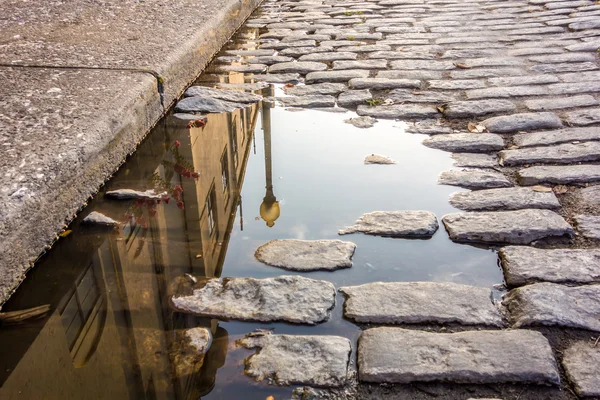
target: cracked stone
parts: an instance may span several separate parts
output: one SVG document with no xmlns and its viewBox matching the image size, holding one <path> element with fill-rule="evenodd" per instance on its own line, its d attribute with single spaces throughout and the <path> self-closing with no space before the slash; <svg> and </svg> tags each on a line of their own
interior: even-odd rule
<svg viewBox="0 0 600 400">
<path fill-rule="evenodd" d="M 552 283 L 537 283 L 510 290 L 503 298 L 502 303 L 508 311 L 510 320 L 514 327 L 518 328 L 532 326 L 555 326 L 586 329 L 594 331 L 600 331 L 600 285 L 591 285 L 571 287 Z"/>
<path fill-rule="evenodd" d="M 600 216 L 586 215 L 575 215 L 574 218 L 575 222 L 580 233 L 587 238 L 599 240 L 600 238 Z"/>
<path fill-rule="evenodd" d="M 335 97 L 326 95 L 308 95 L 304 96 L 299 96 L 277 97 L 276 100 L 280 102 L 287 107 L 331 107 L 335 106 Z"/>
<path fill-rule="evenodd" d="M 215 89 L 199 86 L 192 86 L 185 91 L 184 96 L 187 97 L 192 97 L 197 96 L 235 103 L 255 103 L 262 100 L 262 96 L 255 94 L 237 91 Z"/>
<path fill-rule="evenodd" d="M 362 90 L 349 90 L 344 92 L 339 95 L 337 101 L 340 106 L 344 107 L 355 106 L 361 104 L 365 104 L 365 102 L 373 99 L 372 95 L 368 89 Z"/>
<path fill-rule="evenodd" d="M 386 156 L 375 154 L 370 154 L 365 157 L 364 164 L 381 164 L 385 165 L 390 164 L 396 164 L 396 161 Z M 370 117 L 365 117 L 368 118 Z"/>
<path fill-rule="evenodd" d="M 513 142 L 520 147 L 544 146 L 579 141 L 596 141 L 600 140 L 600 130 L 597 128 L 591 127 L 583 128 L 568 128 L 559 130 L 551 131 L 534 132 L 522 134 L 513 135 Z"/>
<path fill-rule="evenodd" d="M 548 112 L 544 112 L 540 113 L 525 113 L 494 117 L 484 120 L 480 124 L 486 127 L 490 132 L 501 133 L 508 133 L 520 131 L 542 129 L 555 129 L 563 127 L 561 120 L 556 114 Z"/>
<path fill-rule="evenodd" d="M 455 101 L 448 104 L 443 111 L 444 115 L 450 118 L 466 118 L 495 113 L 508 113 L 516 111 L 516 107 L 515 104 L 507 100 L 495 100 L 491 99 L 489 100 L 465 101 Z"/>
<path fill-rule="evenodd" d="M 365 116 L 363 117 L 358 117 L 350 118 L 343 121 L 350 124 L 351 124 L 358 128 L 364 129 L 372 127 L 378 121 L 374 118 L 366 116 Z"/>
<path fill-rule="evenodd" d="M 564 185 L 578 183 L 587 183 L 600 181 L 600 165 L 570 165 L 568 166 L 539 166 L 531 167 L 519 170 L 517 174 L 519 183 L 523 185 L 535 185 L 543 183 L 558 184 Z"/>
<path fill-rule="evenodd" d="M 439 226 L 435 214 L 427 211 L 392 211 L 390 212 L 380 211 L 363 214 L 356 222 L 355 225 L 339 230 L 340 235 L 355 233 L 359 232 L 370 235 L 397 237 L 431 237 L 437 230 Z"/>
<path fill-rule="evenodd" d="M 332 82 L 347 82 L 351 79 L 356 78 L 365 78 L 369 76 L 369 70 L 341 70 L 339 71 L 326 71 L 312 72 L 306 75 L 306 83 Z"/>
<path fill-rule="evenodd" d="M 492 303 L 492 291 L 488 289 L 453 283 L 421 282 L 377 282 L 358 286 L 342 287 L 338 290 L 345 294 L 347 298 L 344 304 L 344 317 L 360 323 L 395 324 L 422 324 L 437 323 L 441 324 L 456 323 L 464 325 L 475 325 L 502 326 L 503 322 L 499 309 Z"/>
<path fill-rule="evenodd" d="M 327 69 L 327 65 L 323 63 L 319 62 L 305 61 L 299 61 L 297 62 L 288 62 L 271 65 L 268 72 L 271 73 L 295 73 L 306 74 L 310 72 L 319 71 L 323 71 Z"/>
<path fill-rule="evenodd" d="M 298 85 L 290 87 L 284 87 L 284 90 L 287 95 L 295 96 L 318 95 L 336 95 L 346 90 L 347 90 L 347 85 L 340 83 L 320 83 L 322 84 L 306 85 Z"/>
<path fill-rule="evenodd" d="M 563 358 L 562 363 L 569 380 L 573 383 L 576 393 L 582 397 L 600 397 L 600 348 L 593 346 L 585 342 L 578 342 L 567 348 L 563 353 Z"/>
<path fill-rule="evenodd" d="M 537 192 L 529 188 L 516 187 L 512 188 L 503 188 L 483 190 L 467 192 L 459 192 L 455 193 L 450 196 L 450 204 L 454 207 L 462 210 L 471 211 L 485 211 L 508 210 L 529 209 L 533 208 L 540 209 L 555 209 L 560 208 L 560 204 L 553 192 Z"/>
<path fill-rule="evenodd" d="M 550 210 L 532 209 L 525 210 L 486 212 L 458 213 L 446 215 L 442 219 L 451 239 L 458 242 L 508 243 L 513 244 L 528 244 L 534 241 L 550 237 L 573 236 L 573 229 L 560 215 Z"/>
<path fill-rule="evenodd" d="M 505 165 L 517 165 L 537 163 L 552 163 L 567 164 L 588 161 L 595 161 L 600 159 L 600 142 L 584 142 L 575 144 L 568 143 L 544 147 L 529 147 L 511 150 L 504 150 L 499 152 L 499 156 Z"/>
<path fill-rule="evenodd" d="M 172 297 L 173 306 L 177 311 L 213 318 L 268 322 L 275 321 L 283 321 L 300 324 L 316 324 L 327 320 L 335 304 L 335 287 L 330 283 L 325 281 L 306 278 L 299 276 L 280 276 L 271 278 L 261 279 L 248 278 L 208 279 L 203 287 L 194 289 L 192 296 Z"/>
<path fill-rule="evenodd" d="M 552 350 L 547 339 L 539 332 L 524 330 L 498 331 L 480 331 L 449 333 L 435 333 L 387 327 L 381 327 L 364 330 L 359 339 L 357 360 L 359 379 L 364 382 L 385 383 L 399 383 L 445 381 L 456 383 L 472 383 L 476 384 L 512 382 L 547 384 L 559 385 L 560 380 Z"/>
<path fill-rule="evenodd" d="M 458 186 L 470 189 L 478 189 L 501 188 L 509 187 L 513 186 L 506 176 L 498 172 L 479 169 L 466 169 L 464 170 L 452 170 L 442 172 L 438 180 L 438 184 L 445 185 Z"/>
<path fill-rule="evenodd" d="M 600 250 L 590 249 L 539 249 L 527 246 L 508 246 L 499 250 L 499 256 L 507 285 L 514 287 L 540 282 L 589 284 L 590 283 L 600 283 Z"/>
<path fill-rule="evenodd" d="M 499 150 L 505 147 L 503 139 L 500 135 L 481 133 L 483 134 L 467 133 L 455 133 L 445 135 L 443 134 L 434 136 L 422 142 L 425 146 L 446 151 L 455 152 L 469 152 L 473 153 L 478 152 L 491 152 Z"/>
<path fill-rule="evenodd" d="M 265 264 L 289 270 L 296 271 L 333 270 L 352 267 L 352 256 L 356 248 L 354 243 L 337 240 L 291 240 L 273 240 L 259 247 L 255 253 L 255 257 Z"/>
<path fill-rule="evenodd" d="M 239 342 L 242 346 L 249 349 L 258 348 L 257 352 L 245 360 L 245 373 L 259 381 L 267 379 L 278 385 L 285 386 L 297 384 L 321 387 L 337 387 L 345 385 L 348 381 L 351 344 L 347 338 L 336 336 L 296 335 L 276 335 L 269 332 L 256 332 L 248 335 Z"/>
</svg>

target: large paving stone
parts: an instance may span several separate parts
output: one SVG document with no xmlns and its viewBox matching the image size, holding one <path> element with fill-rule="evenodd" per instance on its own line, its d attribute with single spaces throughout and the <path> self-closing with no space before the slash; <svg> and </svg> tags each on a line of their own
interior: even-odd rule
<svg viewBox="0 0 600 400">
<path fill-rule="evenodd" d="M 516 108 L 515 104 L 507 100 L 502 100 L 490 99 L 488 100 L 464 101 L 457 101 L 449 103 L 444 109 L 443 114 L 450 118 L 465 118 L 495 113 L 505 113 L 514 112 Z"/>
<path fill-rule="evenodd" d="M 532 283 L 541 282 L 566 283 L 600 283 L 600 250 L 590 249 L 541 249 L 525 246 L 509 246 L 501 249 L 499 255 L 507 284 L 512 287 L 521 286 Z"/>
<path fill-rule="evenodd" d="M 595 185 L 597 186 L 592 186 L 581 189 L 579 193 L 581 197 L 585 204 L 592 205 L 600 206 L 600 185 Z"/>
<path fill-rule="evenodd" d="M 502 326 L 503 321 L 499 311 L 492 301 L 492 293 L 490 289 L 452 283 L 422 282 L 377 282 L 358 286 L 344 287 L 338 289 L 347 296 L 344 306 L 344 316 L 357 322 L 366 323 L 391 324 L 400 324 L 457 323 L 467 325 L 479 325 Z"/>
<path fill-rule="evenodd" d="M 344 107 L 349 107 L 364 104 L 369 100 L 373 99 L 372 95 L 368 89 L 364 89 L 362 90 L 349 90 L 344 92 L 339 95 L 337 101 L 339 106 Z"/>
<path fill-rule="evenodd" d="M 448 70 L 457 69 L 454 63 L 450 61 L 440 61 L 418 60 L 395 60 L 391 62 L 391 68 L 397 70 Z"/>
<path fill-rule="evenodd" d="M 297 276 L 280 276 L 271 278 L 261 279 L 247 278 L 209 279 L 203 287 L 194 289 L 193 294 L 188 296 L 173 297 L 172 302 L 175 309 L 179 311 L 213 318 L 268 322 L 273 321 L 283 321 L 304 324 L 315 324 L 329 319 L 329 313 L 335 304 L 335 288 L 331 283 Z"/>
<path fill-rule="evenodd" d="M 305 96 L 299 96 L 277 97 L 276 100 L 280 102 L 285 106 L 292 107 L 333 107 L 335 104 L 335 97 L 327 95 L 307 95 Z"/>
<path fill-rule="evenodd" d="M 430 89 L 449 90 L 457 90 L 474 89 L 483 88 L 487 86 L 483 80 L 470 79 L 468 80 L 431 80 L 428 82 L 428 86 Z"/>
<path fill-rule="evenodd" d="M 341 60 L 337 61 L 333 61 L 333 70 L 352 70 L 357 69 L 361 70 L 363 69 L 367 70 L 374 69 L 382 70 L 387 68 L 387 60 Z"/>
<path fill-rule="evenodd" d="M 595 161 L 600 159 L 600 142 L 585 142 L 573 144 L 571 143 L 557 144 L 559 145 L 540 147 L 529 147 L 517 149 L 500 151 L 499 156 L 504 165 L 517 165 L 537 163 L 551 163 L 566 164 L 589 161 Z"/>
<path fill-rule="evenodd" d="M 484 212 L 477 212 L 457 213 L 446 215 L 442 219 L 451 239 L 458 242 L 510 243 L 511 244 L 527 244 L 540 239 L 551 237 L 573 236 L 573 228 L 558 214 L 552 211 L 537 209 L 525 209 L 527 210 Z"/>
<path fill-rule="evenodd" d="M 592 127 L 584 127 L 580 128 L 568 128 L 551 131 L 535 132 L 513 135 L 513 142 L 520 147 L 545 146 L 570 142 L 579 141 L 600 141 L 600 129 Z"/>
<path fill-rule="evenodd" d="M 519 183 L 523 185 L 534 185 L 542 183 L 561 184 L 587 183 L 600 181 L 600 165 L 571 165 L 567 166 L 538 166 L 521 169 L 517 173 Z"/>
<path fill-rule="evenodd" d="M 563 357 L 562 364 L 569 379 L 573 384 L 577 394 L 582 397 L 600 397 L 600 347 L 591 345 L 590 343 L 582 342 L 577 342 L 566 349 L 563 353 Z"/>
<path fill-rule="evenodd" d="M 340 71 L 324 71 L 312 72 L 306 75 L 306 82 L 309 83 L 332 82 L 347 82 L 354 78 L 366 78 L 370 75 L 368 70 L 342 70 Z"/>
<path fill-rule="evenodd" d="M 427 211 L 392 211 L 390 212 L 380 211 L 363 214 L 356 222 L 355 225 L 339 230 L 339 235 L 349 234 L 359 232 L 371 235 L 398 237 L 430 237 L 436 232 L 439 226 L 435 214 Z"/>
<path fill-rule="evenodd" d="M 197 96 L 204 97 L 209 97 L 215 99 L 236 103 L 254 103 L 262 100 L 262 96 L 255 94 L 237 91 L 215 89 L 199 86 L 192 86 L 185 91 L 184 96 L 189 97 Z"/>
<path fill-rule="evenodd" d="M 300 56 L 299 61 L 312 61 L 329 62 L 339 60 L 354 60 L 358 57 L 357 53 L 345 52 L 325 52 L 321 53 L 315 53 L 307 54 Z"/>
<path fill-rule="evenodd" d="M 352 256 L 356 248 L 354 243 L 335 240 L 273 240 L 259 247 L 255 253 L 255 257 L 260 261 L 266 264 L 285 269 L 296 271 L 333 270 L 344 268 L 348 268 L 352 266 Z"/>
<path fill-rule="evenodd" d="M 454 93 L 445 92 L 419 91 L 408 89 L 394 89 L 389 94 L 388 98 L 392 100 L 396 103 L 446 103 L 454 101 L 458 98 L 458 95 Z"/>
<path fill-rule="evenodd" d="M 600 240 L 600 216 L 588 215 L 575 215 L 574 217 L 578 230 L 584 237 L 592 239 Z"/>
<path fill-rule="evenodd" d="M 498 166 L 498 157 L 494 154 L 468 153 L 456 153 L 451 155 L 454 160 L 454 165 L 458 167 L 486 168 L 494 168 Z"/>
<path fill-rule="evenodd" d="M 419 88 L 421 84 L 419 80 L 409 79 L 399 79 L 377 78 L 357 78 L 349 80 L 349 84 L 350 86 L 356 89 L 373 89 L 382 90 L 386 89 L 407 88 Z"/>
<path fill-rule="evenodd" d="M 259 381 L 266 380 L 272 380 L 275 384 L 284 386 L 296 384 L 320 387 L 338 387 L 347 384 L 349 373 L 348 369 L 351 351 L 351 343 L 347 338 L 336 336 L 282 335 L 276 335 L 269 332 L 256 332 L 248 335 L 240 341 L 241 345 L 249 349 L 258 348 L 257 352 L 245 360 L 245 373 Z"/>
<path fill-rule="evenodd" d="M 300 75 L 297 73 L 287 73 L 283 74 L 272 74 L 256 75 L 252 75 L 247 77 L 259 82 L 274 83 L 297 83 L 300 79 Z"/>
<path fill-rule="evenodd" d="M 575 126 L 585 126 L 595 124 L 600 124 L 600 108 L 595 108 L 591 109 L 587 109 L 574 111 L 566 113 L 566 117 L 565 119 L 568 124 Z"/>
<path fill-rule="evenodd" d="M 511 290 L 503 298 L 502 303 L 508 311 L 511 323 L 517 328 L 544 325 L 586 329 L 600 332 L 600 285 L 589 285 L 572 287 L 551 283 L 536 283 Z"/>
<path fill-rule="evenodd" d="M 501 133 L 508 133 L 520 131 L 542 129 L 555 129 L 562 128 L 562 122 L 556 114 L 549 112 L 543 112 L 541 113 L 525 113 L 494 117 L 488 119 L 481 122 L 480 124 L 486 127 L 490 132 Z"/>
<path fill-rule="evenodd" d="M 269 73 L 295 73 L 306 74 L 310 72 L 319 71 L 323 71 L 327 69 L 327 64 L 319 62 L 307 61 L 300 61 L 296 62 L 287 62 L 275 64 L 269 67 Z"/>
<path fill-rule="evenodd" d="M 435 333 L 386 327 L 365 330 L 359 338 L 357 361 L 360 380 L 364 382 L 385 383 L 401 383 L 442 381 L 479 384 L 511 382 L 549 384 L 559 384 L 559 375 L 551 348 L 546 338 L 540 333 L 527 330 L 462 332 L 456 333 Z"/>
<path fill-rule="evenodd" d="M 481 169 L 466 169 L 464 170 L 452 170 L 442 172 L 438 180 L 438 184 L 447 185 L 458 186 L 470 189 L 479 189 L 502 188 L 514 186 L 507 177 L 498 172 Z"/>
<path fill-rule="evenodd" d="M 348 89 L 344 83 L 319 83 L 321 84 L 305 85 L 297 85 L 289 87 L 284 87 L 285 93 L 292 96 L 321 95 L 336 95 Z"/>
<path fill-rule="evenodd" d="M 217 113 L 232 112 L 239 108 L 243 108 L 247 104 L 229 102 L 220 100 L 214 98 L 194 96 L 195 97 L 188 97 L 181 100 L 176 104 L 175 111 L 192 113 L 196 112 L 205 113 Z"/>
<path fill-rule="evenodd" d="M 438 116 L 439 114 L 438 110 L 431 106 L 395 104 L 397 105 L 368 106 L 366 105 L 359 106 L 357 110 L 357 114 L 363 116 L 370 116 L 376 118 L 398 118 L 400 119 L 405 118 L 409 119 L 420 118 L 429 118 Z"/>
<path fill-rule="evenodd" d="M 555 209 L 560 208 L 560 204 L 553 192 L 538 192 L 529 188 L 517 187 L 512 188 L 503 188 L 464 192 L 459 192 L 455 193 L 450 196 L 450 204 L 456 208 L 468 211 L 485 211 L 508 210 L 513 210 L 534 208 L 545 209 Z"/>
<path fill-rule="evenodd" d="M 591 95 L 579 95 L 579 96 L 539 99 L 527 100 L 524 102 L 527 108 L 534 111 L 539 111 L 561 109 L 598 105 L 598 101 Z M 581 125 L 575 123 L 573 125 Z"/>
<path fill-rule="evenodd" d="M 491 152 L 500 150 L 505 147 L 503 139 L 500 135 L 481 133 L 483 134 L 469 133 L 452 133 L 454 134 L 440 135 L 436 135 L 422 142 L 425 146 L 446 151 L 455 152 L 467 152 L 471 153 L 482 152 Z"/>
</svg>

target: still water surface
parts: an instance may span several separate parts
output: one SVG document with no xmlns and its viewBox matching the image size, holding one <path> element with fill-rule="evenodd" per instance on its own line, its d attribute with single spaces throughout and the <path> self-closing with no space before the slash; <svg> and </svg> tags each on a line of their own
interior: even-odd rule
<svg viewBox="0 0 600 400">
<path fill-rule="evenodd" d="M 253 352 L 237 347 L 235 341 L 257 328 L 269 328 L 278 333 L 342 335 L 356 342 L 360 329 L 342 317 L 343 296 L 339 295 L 330 321 L 316 326 L 219 321 L 172 312 L 168 299 L 185 285 L 185 273 L 200 277 L 269 277 L 291 273 L 259 263 L 253 256 L 256 248 L 272 239 L 338 239 L 337 230 L 354 222 L 362 213 L 380 210 L 428 210 L 440 217 L 455 210 L 448 204 L 448 196 L 458 188 L 436 184 L 439 173 L 452 167 L 451 155 L 421 145 L 424 136 L 406 133 L 402 122 L 380 121 L 371 129 L 357 129 L 343 120 L 357 115 L 308 110 L 289 110 L 263 103 L 230 114 L 210 115 L 205 127 L 189 127 L 187 122 L 170 115 L 162 121 L 69 228 L 71 233 L 57 242 L 32 271 L 2 311 L 20 310 L 49 303 L 52 311 L 44 318 L 19 325 L 0 327 L 0 398 L 99 399 L 241 399 L 290 398 L 291 388 L 279 388 L 245 377 L 243 360 Z M 503 282 L 494 251 L 452 243 L 442 227 L 430 240 L 411 240 L 352 235 L 342 237 L 357 244 L 353 268 L 330 272 L 311 272 L 304 276 L 331 281 L 336 287 L 378 281 L 434 281 L 462 283 L 487 287 Z M 170 350 L 177 330 L 198 326 L 210 327 L 215 339 L 200 371 L 192 376 L 178 376 Z M 105 199 L 105 191 L 122 188 L 147 189 L 153 174 L 169 184 L 182 186 L 183 211 L 173 202 L 156 204 L 156 211 L 131 201 Z M 94 229 L 80 223 L 91 210 L 125 221 L 119 231 Z M 199 178 L 186 178 L 172 171 L 174 141 L 180 142 L 178 153 Z M 397 165 L 363 165 L 363 158 L 373 152 L 396 159 Z M 264 90 L 265 95 L 282 93 L 279 87 Z M 124 218 L 132 214 L 144 217 L 140 220 Z"/>
</svg>

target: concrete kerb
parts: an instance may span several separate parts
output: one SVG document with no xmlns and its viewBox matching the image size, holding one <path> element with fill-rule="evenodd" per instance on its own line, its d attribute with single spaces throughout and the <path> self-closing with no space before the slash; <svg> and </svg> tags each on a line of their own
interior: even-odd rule
<svg viewBox="0 0 600 400">
<path fill-rule="evenodd" d="M 162 79 L 164 86 L 164 106 L 158 92 L 157 79 L 148 73 L 115 71 L 107 69 L 71 69 L 0 67 L 0 81 L 5 81 L 3 99 L 10 104 L 33 82 L 39 83 L 30 93 L 43 99 L 49 82 L 63 81 L 66 96 L 81 98 L 80 114 L 73 113 L 68 131 L 58 129 L 54 122 L 62 126 L 66 116 L 71 116 L 71 111 L 62 113 L 45 128 L 56 130 L 53 134 L 44 135 L 37 145 L 39 154 L 33 155 L 40 165 L 51 172 L 53 178 L 32 184 L 36 190 L 33 196 L 13 198 L 11 187 L 1 187 L 0 200 L 3 211 L 0 217 L 0 234 L 3 239 L 0 245 L 0 304 L 4 303 L 20 283 L 38 258 L 56 239 L 58 234 L 104 183 L 120 166 L 190 83 L 196 79 L 215 55 L 262 1 L 260 0 L 230 0 L 220 8 L 220 12 L 206 19 L 195 35 L 175 48 L 162 63 L 153 69 Z M 0 138 L 9 142 L 14 131 L 40 128 L 35 124 L 26 124 L 22 114 L 0 107 L 0 122 Z M 66 160 L 56 161 L 56 154 L 43 154 L 44 142 L 56 141 L 63 137 L 76 143 L 65 149 Z M 81 82 L 98 82 L 102 89 L 98 96 L 90 96 L 90 87 L 76 85 Z M 70 107 L 71 103 L 62 100 L 46 106 Z M 12 161 L 8 157 L 0 163 L 3 169 Z"/>
</svg>

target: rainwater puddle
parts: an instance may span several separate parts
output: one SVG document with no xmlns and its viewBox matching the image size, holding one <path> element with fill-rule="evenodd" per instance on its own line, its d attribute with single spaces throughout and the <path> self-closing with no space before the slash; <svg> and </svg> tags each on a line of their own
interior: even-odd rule
<svg viewBox="0 0 600 400">
<path fill-rule="evenodd" d="M 488 287 L 503 282 L 494 251 L 450 242 L 440 220 L 440 230 L 429 240 L 390 239 L 357 234 L 340 237 L 336 231 L 352 223 L 364 213 L 381 210 L 428 210 L 440 217 L 455 210 L 448 204 L 448 196 L 458 188 L 436 184 L 439 173 L 452 167 L 450 154 L 422 146 L 424 136 L 404 132 L 404 123 L 380 120 L 370 129 L 357 129 L 343 120 L 357 115 L 310 110 L 292 111 L 262 103 L 230 114 L 209 115 L 205 128 L 188 128 L 187 122 L 168 115 L 69 228 L 72 232 L 60 241 L 45 255 L 3 309 L 10 312 L 50 303 L 52 311 L 42 319 L 0 328 L 0 398 L 70 398 L 241 399 L 290 398 L 292 388 L 280 388 L 245 377 L 243 360 L 253 352 L 236 347 L 235 341 L 257 328 L 273 329 L 277 333 L 342 335 L 356 342 L 360 329 L 342 318 L 343 297 L 339 295 L 330 321 L 316 326 L 299 326 L 282 323 L 225 322 L 171 312 L 168 297 L 177 292 L 184 275 L 215 277 L 269 277 L 294 273 L 261 264 L 253 257 L 256 248 L 272 239 L 343 239 L 357 244 L 353 268 L 329 272 L 311 272 L 304 276 L 331 281 L 336 287 L 379 281 L 441 281 Z M 210 328 L 215 339 L 200 371 L 192 376 L 177 377 L 170 352 L 175 330 L 200 326 Z M 172 185 L 182 185 L 183 211 L 174 202 L 158 204 L 153 218 L 145 206 L 138 207 L 135 202 L 103 198 L 104 191 L 122 188 L 146 189 L 153 174 Z M 80 224 L 82 217 L 95 210 L 117 219 L 136 212 L 146 220 L 135 225 L 131 219 L 120 232 L 93 229 Z M 174 174 L 170 150 L 177 139 L 179 154 L 199 176 L 197 180 Z M 364 156 L 372 153 L 383 154 L 397 161 L 397 165 L 363 165 Z"/>
</svg>

